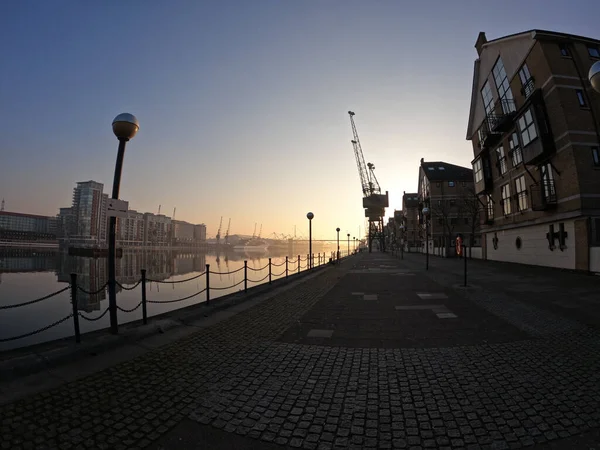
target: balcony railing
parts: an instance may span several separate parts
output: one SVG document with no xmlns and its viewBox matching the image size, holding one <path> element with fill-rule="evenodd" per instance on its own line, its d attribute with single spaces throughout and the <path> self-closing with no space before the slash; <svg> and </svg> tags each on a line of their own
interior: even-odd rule
<svg viewBox="0 0 600 450">
<path fill-rule="evenodd" d="M 557 198 L 555 184 L 554 180 L 543 180 L 540 182 L 530 186 L 531 202 L 531 208 L 535 211 L 544 211 L 557 204 Z"/>
<path fill-rule="evenodd" d="M 523 86 L 521 90 L 521 93 L 527 98 L 534 92 L 535 88 L 535 81 L 533 77 L 531 77 Z"/>
<path fill-rule="evenodd" d="M 513 99 L 502 98 L 501 100 L 494 105 L 493 113 L 489 114 L 488 116 L 490 123 L 491 130 L 495 132 L 504 132 L 511 128 L 516 109 L 515 103 Z"/>
</svg>

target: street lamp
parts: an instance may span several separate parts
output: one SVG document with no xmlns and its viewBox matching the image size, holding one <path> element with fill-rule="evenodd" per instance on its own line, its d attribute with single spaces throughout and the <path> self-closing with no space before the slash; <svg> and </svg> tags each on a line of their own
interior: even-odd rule
<svg viewBox="0 0 600 450">
<path fill-rule="evenodd" d="M 340 254 L 339 237 L 340 227 L 336 228 L 337 234 L 337 260 L 339 264 Z"/>
<path fill-rule="evenodd" d="M 118 199 L 119 195 L 121 176 L 126 143 L 135 136 L 139 128 L 139 123 L 137 119 L 134 115 L 127 113 L 122 113 L 115 117 L 112 123 L 113 132 L 119 141 L 118 152 L 115 168 L 112 193 L 112 199 Z M 110 216 L 109 223 L 109 248 L 108 261 L 109 281 L 108 285 L 109 303 L 109 312 L 111 333 L 118 334 L 116 292 L 115 265 L 116 253 L 116 216 Z"/>
<path fill-rule="evenodd" d="M 349 243 L 350 235 L 348 232 L 347 237 L 347 254 L 350 255 L 350 249 L 349 251 L 350 246 Z"/>
<path fill-rule="evenodd" d="M 600 61 L 596 61 L 591 67 L 588 74 L 588 77 L 591 85 L 594 90 L 600 93 Z"/>
<path fill-rule="evenodd" d="M 401 255 L 401 259 L 403 259 L 404 241 L 405 241 L 404 234 L 405 227 L 404 225 L 400 225 L 400 245 Z"/>
<path fill-rule="evenodd" d="M 356 237 L 353 237 L 353 253 L 356 253 Z"/>
<path fill-rule="evenodd" d="M 424 217 L 426 232 L 426 237 L 425 241 L 426 245 L 426 270 L 428 270 L 429 264 L 429 259 L 428 242 L 429 224 L 428 219 L 429 213 L 429 209 L 428 207 L 424 207 L 422 211 Z"/>
<path fill-rule="evenodd" d="M 311 212 L 307 212 L 307 217 L 309 221 L 309 257 L 310 259 L 309 264 L 309 268 L 313 268 L 312 239 L 312 219 L 314 218 L 314 214 Z"/>
</svg>

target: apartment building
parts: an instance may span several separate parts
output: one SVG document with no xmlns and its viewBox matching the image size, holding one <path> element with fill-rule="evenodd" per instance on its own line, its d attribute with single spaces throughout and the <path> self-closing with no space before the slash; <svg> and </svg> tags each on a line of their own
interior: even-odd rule
<svg viewBox="0 0 600 450">
<path fill-rule="evenodd" d="M 91 180 L 84 182 L 78 182 L 73 192 L 73 196 L 72 205 L 70 211 L 70 225 L 72 228 L 68 234 L 70 242 L 82 246 L 102 246 L 106 245 L 108 228 L 107 221 L 107 209 L 108 195 L 103 193 L 103 184 Z"/>
<path fill-rule="evenodd" d="M 416 251 L 421 244 L 421 240 L 419 224 L 419 206 L 418 193 L 407 193 L 403 190 L 402 205 L 402 225 L 404 225 L 403 240 L 405 244 L 405 249 L 408 251 Z"/>
<path fill-rule="evenodd" d="M 138 247 L 144 245 L 145 223 L 143 213 L 133 210 L 128 210 L 126 217 L 123 218 L 117 217 L 116 222 L 116 233 L 117 245 L 125 247 Z"/>
<path fill-rule="evenodd" d="M 450 256 L 455 254 L 455 240 L 459 235 L 468 246 L 478 246 L 479 242 L 480 204 L 474 193 L 473 170 L 468 168 L 440 161 L 432 162 L 426 162 L 421 158 L 419 170 L 418 193 L 418 211 L 421 230 L 429 227 L 429 250 L 431 254 L 437 248 L 440 254 Z M 424 218 L 423 207 L 429 208 L 429 216 Z"/>
<path fill-rule="evenodd" d="M 587 79 L 587 74 L 592 64 L 600 58 L 600 40 L 543 30 L 532 30 L 488 41 L 484 32 L 480 33 L 475 44 L 478 56 L 474 64 L 471 104 L 466 137 L 472 142 L 475 190 L 485 207 L 482 234 L 483 257 L 487 259 L 600 272 L 600 95 L 592 89 Z"/>
<path fill-rule="evenodd" d="M 56 235 L 57 221 L 55 217 L 44 216 L 14 212 L 4 211 L 0 211 L 0 240 L 19 241 L 35 240 L 38 241 L 42 240 L 51 241 L 56 239 Z"/>
</svg>

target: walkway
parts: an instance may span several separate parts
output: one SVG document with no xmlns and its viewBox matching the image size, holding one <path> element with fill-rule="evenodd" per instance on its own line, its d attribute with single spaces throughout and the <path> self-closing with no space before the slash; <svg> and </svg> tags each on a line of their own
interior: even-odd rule
<svg viewBox="0 0 600 450">
<path fill-rule="evenodd" d="M 600 426 L 600 278 L 554 270 L 470 261 L 470 288 L 462 288 L 462 260 L 431 258 L 429 271 L 425 271 L 424 254 L 405 254 L 404 260 L 381 253 L 359 255 L 265 298 L 250 309 L 217 323 L 201 325 L 196 333 L 108 369 L 60 387 L 0 407 L 0 448 L 52 448 L 253 449 L 303 448 L 516 448 L 537 444 L 544 448 L 580 448 L 600 442 L 597 431 Z"/>
</svg>

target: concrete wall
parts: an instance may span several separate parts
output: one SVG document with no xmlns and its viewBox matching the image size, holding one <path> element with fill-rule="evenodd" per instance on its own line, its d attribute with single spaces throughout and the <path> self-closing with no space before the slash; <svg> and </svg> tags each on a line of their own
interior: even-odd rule
<svg viewBox="0 0 600 450">
<path fill-rule="evenodd" d="M 561 268 L 576 269 L 575 227 L 574 220 L 562 222 L 568 235 L 566 239 L 566 249 L 560 250 L 556 241 L 556 248 L 551 252 L 546 237 L 549 225 L 539 225 L 497 231 L 498 245 L 496 250 L 493 245 L 494 233 L 486 233 L 485 237 L 487 249 L 487 260 L 493 260 Z M 517 250 L 516 243 L 516 237 L 521 237 L 522 247 Z M 558 230 L 558 222 L 553 225 L 556 233 Z"/>
<path fill-rule="evenodd" d="M 595 273 L 599 273 L 600 275 L 600 247 L 590 247 L 590 271 Z"/>
</svg>

